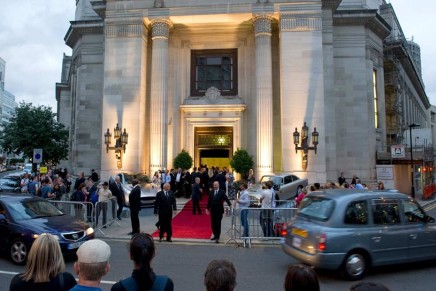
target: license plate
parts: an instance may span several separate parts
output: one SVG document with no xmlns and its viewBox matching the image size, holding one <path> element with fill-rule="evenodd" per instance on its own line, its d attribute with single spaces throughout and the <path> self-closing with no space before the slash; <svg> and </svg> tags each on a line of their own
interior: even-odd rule
<svg viewBox="0 0 436 291">
<path fill-rule="evenodd" d="M 301 238 L 295 237 L 293 237 L 292 245 L 297 248 L 300 248 L 301 246 L 301 240 L 302 242 Z"/>
<path fill-rule="evenodd" d="M 295 235 L 305 238 L 308 237 L 308 232 L 305 230 L 304 230 L 297 228 L 293 228 L 292 230 L 292 234 Z"/>
<path fill-rule="evenodd" d="M 70 250 L 79 248 L 81 244 L 82 244 L 86 241 L 80 241 L 82 242 L 78 242 L 69 244 L 67 248 Z"/>
</svg>

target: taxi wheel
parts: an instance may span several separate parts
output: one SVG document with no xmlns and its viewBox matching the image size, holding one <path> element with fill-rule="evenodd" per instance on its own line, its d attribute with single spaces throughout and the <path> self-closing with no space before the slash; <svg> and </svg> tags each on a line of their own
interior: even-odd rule
<svg viewBox="0 0 436 291">
<path fill-rule="evenodd" d="M 366 258 L 363 254 L 356 252 L 354 253 L 350 253 L 346 258 L 343 265 L 343 273 L 345 277 L 346 278 L 353 281 L 362 279 L 364 277 L 367 267 L 367 262 Z"/>
<path fill-rule="evenodd" d="M 13 263 L 19 265 L 24 265 L 26 262 L 28 254 L 28 249 L 24 242 L 19 238 L 13 240 L 10 246 L 10 256 Z"/>
</svg>

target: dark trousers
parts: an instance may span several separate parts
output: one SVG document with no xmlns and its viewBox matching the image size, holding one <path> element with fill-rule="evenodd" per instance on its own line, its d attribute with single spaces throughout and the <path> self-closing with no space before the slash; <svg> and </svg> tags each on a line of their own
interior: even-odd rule
<svg viewBox="0 0 436 291">
<path fill-rule="evenodd" d="M 200 206 L 200 200 L 198 199 L 192 199 L 193 203 L 193 207 L 192 212 L 194 214 L 196 214 L 196 212 L 199 212 L 197 213 L 202 214 Z"/>
<path fill-rule="evenodd" d="M 139 233 L 140 231 L 139 213 L 139 210 L 132 210 L 131 208 L 130 212 L 131 218 L 132 232 L 135 233 Z"/>
<path fill-rule="evenodd" d="M 106 225 L 107 219 L 107 215 L 108 201 L 101 201 L 103 202 L 98 202 L 96 205 L 96 219 L 95 223 L 96 227 L 98 225 L 100 212 L 103 211 L 103 226 Z"/>
<path fill-rule="evenodd" d="M 217 213 L 211 212 L 211 222 L 213 235 L 215 239 L 219 239 L 220 238 L 221 230 L 221 221 L 223 217 L 223 214 L 221 213 Z"/>
<path fill-rule="evenodd" d="M 167 215 L 159 215 L 160 232 L 159 235 L 161 239 L 163 237 L 165 233 L 167 234 L 166 238 L 167 240 L 171 239 L 172 233 L 172 227 L 171 220 L 172 222 L 172 217 Z"/>
<path fill-rule="evenodd" d="M 263 210 L 262 208 L 260 215 L 260 222 L 263 233 L 265 237 L 270 237 L 274 236 L 273 223 L 273 210 Z"/>
<path fill-rule="evenodd" d="M 117 197 L 118 210 L 117 211 L 117 217 L 119 218 L 122 212 L 123 208 L 123 198 L 121 197 Z"/>
<path fill-rule="evenodd" d="M 93 210 L 93 206 L 90 204 L 86 204 L 87 212 L 86 210 L 87 214 L 87 222 L 91 222 L 93 219 L 92 220 L 93 212 L 92 214 Z"/>
</svg>

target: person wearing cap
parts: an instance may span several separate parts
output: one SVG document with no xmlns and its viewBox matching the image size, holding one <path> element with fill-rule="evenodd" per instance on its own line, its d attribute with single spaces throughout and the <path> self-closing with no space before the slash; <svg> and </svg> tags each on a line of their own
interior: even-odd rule
<svg viewBox="0 0 436 291">
<path fill-rule="evenodd" d="M 78 284 L 71 289 L 71 291 L 101 291 L 100 284 L 101 278 L 109 272 L 110 268 L 109 260 L 111 255 L 111 250 L 109 245 L 104 241 L 97 239 L 87 241 L 81 245 L 77 251 L 77 260 L 74 264 L 74 269 L 78 277 Z"/>
<path fill-rule="evenodd" d="M 132 231 L 127 235 L 133 235 L 139 233 L 140 231 L 139 211 L 141 210 L 141 190 L 139 185 L 139 181 L 137 179 L 133 179 L 131 183 L 133 187 L 129 195 L 129 201 L 130 211 L 131 221 Z"/>
</svg>

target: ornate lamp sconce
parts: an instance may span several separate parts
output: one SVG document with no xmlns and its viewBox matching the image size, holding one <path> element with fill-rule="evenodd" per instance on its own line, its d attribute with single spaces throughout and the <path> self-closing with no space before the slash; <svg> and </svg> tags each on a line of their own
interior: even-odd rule
<svg viewBox="0 0 436 291">
<path fill-rule="evenodd" d="M 316 155 L 319 136 L 319 134 L 316 130 L 316 126 L 313 131 L 312 134 L 312 141 L 313 147 L 309 147 L 308 134 L 309 128 L 306 124 L 306 122 L 304 122 L 304 124 L 301 130 L 301 144 L 300 141 L 300 134 L 297 129 L 298 128 L 295 128 L 295 132 L 293 134 L 293 138 L 295 146 L 295 150 L 297 154 L 298 150 L 302 151 L 302 168 L 305 172 L 306 171 L 308 162 L 308 154 L 309 150 L 314 150 L 314 151 Z"/>
<path fill-rule="evenodd" d="M 106 146 L 107 154 L 110 150 L 114 150 L 117 162 L 117 168 L 120 169 L 122 168 L 122 158 L 123 152 L 124 154 L 126 150 L 126 146 L 128 143 L 128 134 L 125 128 L 123 132 L 121 132 L 121 130 L 117 122 L 115 129 L 114 127 L 114 132 L 115 146 L 110 146 L 112 139 L 112 135 L 108 128 L 106 133 L 104 133 L 105 142 Z"/>
</svg>

